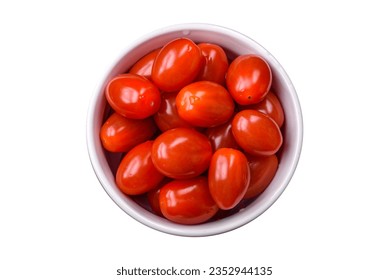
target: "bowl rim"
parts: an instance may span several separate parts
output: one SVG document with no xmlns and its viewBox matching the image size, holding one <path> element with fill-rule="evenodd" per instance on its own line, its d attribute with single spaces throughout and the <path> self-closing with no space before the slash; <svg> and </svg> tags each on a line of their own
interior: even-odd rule
<svg viewBox="0 0 389 280">
<path fill-rule="evenodd" d="M 107 194 L 117 205 L 120 208 L 130 216 L 139 222 L 158 231 L 173 235 L 193 237 L 211 236 L 231 231 L 240 227 L 252 221 L 261 215 L 275 203 L 284 191 L 295 173 L 301 155 L 303 140 L 303 119 L 301 107 L 296 91 L 289 77 L 284 69 L 271 53 L 266 50 L 263 46 L 249 37 L 235 30 L 223 26 L 206 23 L 185 23 L 167 26 L 157 29 L 144 35 L 131 43 L 106 70 L 97 88 L 91 98 L 88 109 L 86 128 L 86 139 L 89 158 L 96 177 Z M 194 31 L 199 31 L 219 33 L 225 35 L 236 38 L 261 50 L 266 55 L 265 59 L 272 60 L 272 64 L 277 66 L 277 70 L 282 76 L 282 80 L 286 81 L 296 115 L 296 121 L 294 129 L 295 139 L 292 158 L 292 164 L 288 167 L 287 176 L 283 177 L 281 185 L 268 201 L 261 207 L 247 211 L 245 215 L 237 215 L 238 213 L 223 219 L 198 225 L 181 225 L 169 221 L 149 212 L 125 196 L 112 191 L 110 180 L 106 179 L 112 175 L 109 175 L 100 162 L 97 151 L 101 148 L 100 138 L 96 134 L 96 127 L 95 120 L 97 116 L 96 108 L 102 101 L 101 93 L 106 84 L 108 77 L 114 70 L 123 58 L 132 50 L 144 43 L 158 36 L 166 34 L 180 32 L 184 35 Z"/>
</svg>

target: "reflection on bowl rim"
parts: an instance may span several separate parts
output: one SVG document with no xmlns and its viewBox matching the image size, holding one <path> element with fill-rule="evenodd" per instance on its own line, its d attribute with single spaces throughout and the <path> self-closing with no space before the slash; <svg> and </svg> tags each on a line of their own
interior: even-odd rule
<svg viewBox="0 0 389 280">
<path fill-rule="evenodd" d="M 294 173 L 298 163 L 302 147 L 303 135 L 303 127 L 302 114 L 297 94 L 292 83 L 283 68 L 273 56 L 259 44 L 250 38 L 234 30 L 212 24 L 194 23 L 192 24 L 179 24 L 165 27 L 150 33 L 133 42 L 112 66 L 108 70 L 104 78 L 90 102 L 87 119 L 87 144 L 90 160 L 95 173 L 103 188 L 115 203 L 125 212 L 136 220 L 156 230 L 171 234 L 185 236 L 206 236 L 224 233 L 242 226 L 253 220 L 265 212 L 281 195 L 289 183 Z M 196 225 L 182 225 L 171 222 L 150 212 L 119 191 L 115 184 L 115 180 L 106 160 L 100 160 L 104 153 L 99 137 L 99 132 L 106 104 L 104 96 L 104 88 L 108 81 L 114 76 L 125 71 L 142 56 L 157 47 L 155 42 L 159 41 L 159 47 L 171 39 L 181 37 L 188 37 L 197 42 L 214 42 L 225 48 L 237 53 L 257 53 L 266 59 L 273 71 L 273 83 L 278 87 L 277 94 L 287 94 L 282 98 L 282 102 L 287 102 L 291 110 L 285 110 L 286 106 L 283 103 L 285 114 L 285 126 L 289 126 L 285 139 L 292 137 L 295 141 L 287 147 L 283 143 L 283 149 L 288 148 L 287 158 L 284 162 L 280 161 L 279 170 L 266 191 L 241 211 L 231 216 L 219 220 Z M 288 123 L 293 118 L 294 122 Z M 221 44 L 220 40 L 226 42 Z M 228 47 L 224 46 L 228 43 Z"/>
</svg>

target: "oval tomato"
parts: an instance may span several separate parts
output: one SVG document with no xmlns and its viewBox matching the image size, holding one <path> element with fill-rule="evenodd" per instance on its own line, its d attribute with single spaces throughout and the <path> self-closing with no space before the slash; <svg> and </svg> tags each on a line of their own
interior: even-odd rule
<svg viewBox="0 0 389 280">
<path fill-rule="evenodd" d="M 264 113 L 268 115 L 276 122 L 279 127 L 283 127 L 282 126 L 284 122 L 284 113 L 283 108 L 279 100 L 275 94 L 271 91 L 270 90 L 263 100 L 258 103 L 250 105 L 245 106 L 241 106 L 241 109 L 253 109 Z"/>
<path fill-rule="evenodd" d="M 264 113 L 254 110 L 242 110 L 235 115 L 232 122 L 232 132 L 236 141 L 241 148 L 246 152 L 253 155 L 262 155 L 266 156 L 274 154 L 278 151 L 282 144 L 283 140 L 281 132 L 274 120 Z"/>
<path fill-rule="evenodd" d="M 258 55 L 251 54 L 249 55 L 242 55 L 233 60 L 227 71 L 226 78 L 226 84 L 229 91 L 236 102 L 242 105 L 254 104 L 260 101 L 265 97 L 269 90 L 272 82 L 272 73 L 270 67 L 267 62 Z"/>
<path fill-rule="evenodd" d="M 162 213 L 160 207 L 159 201 L 160 187 L 159 189 L 158 187 L 151 190 L 147 193 L 147 201 L 150 207 L 153 212 L 154 213 L 160 216 L 162 216 Z"/>
<path fill-rule="evenodd" d="M 150 80 L 151 80 L 152 67 L 156 57 L 159 52 L 161 48 L 159 48 L 147 54 L 135 63 L 131 68 L 129 72 L 129 73 L 143 76 Z"/>
<path fill-rule="evenodd" d="M 208 173 L 208 180 L 210 192 L 212 197 L 220 209 L 226 210 L 231 209 L 237 205 L 241 201 L 247 190 L 250 180 L 250 174 L 249 165 L 246 156 L 238 150 L 229 148 L 221 148 L 215 152 L 212 158 Z"/>
<path fill-rule="evenodd" d="M 181 118 L 179 116 L 177 110 L 176 103 L 176 99 L 177 93 L 171 92 L 173 93 L 163 93 L 161 96 L 161 103 L 160 107 L 158 111 L 154 116 L 154 120 L 158 127 L 161 131 L 165 131 L 174 128 L 181 127 L 185 127 L 192 128 L 193 126 Z"/>
<path fill-rule="evenodd" d="M 200 71 L 204 61 L 200 48 L 191 40 L 187 38 L 179 38 L 167 43 L 159 52 L 154 62 L 152 70 L 152 80 L 161 90 L 169 92 L 177 91 L 194 80 Z"/>
<path fill-rule="evenodd" d="M 219 46 L 214 44 L 208 43 L 200 43 L 198 45 L 201 50 L 202 54 L 205 58 L 205 62 L 203 67 L 200 72 L 199 77 L 198 75 L 197 80 L 203 80 L 215 82 L 222 85 L 225 83 L 225 76 L 229 65 L 227 56 L 224 50 Z"/>
<path fill-rule="evenodd" d="M 231 148 L 238 149 L 240 148 L 232 134 L 232 128 L 231 121 L 228 121 L 227 123 L 217 126 L 206 129 L 204 133 L 209 139 L 211 143 L 213 150 L 214 151 L 215 151 L 221 148 Z"/>
<path fill-rule="evenodd" d="M 137 119 L 142 119 L 152 115 L 158 111 L 161 101 L 160 93 L 157 87 L 145 77 L 133 74 L 122 74 L 112 79 L 107 85 L 105 94 L 108 102 L 113 109 L 118 113 L 128 118 Z"/>
<path fill-rule="evenodd" d="M 164 132 L 155 139 L 152 149 L 152 159 L 157 169 L 165 175 L 171 178 L 180 179 L 196 177 L 208 169 L 212 153 L 212 147 L 207 137 L 194 129 L 184 128 L 175 128 Z"/>
<path fill-rule="evenodd" d="M 210 194 L 206 177 L 197 177 L 192 179 L 180 180 L 175 180 L 165 185 L 161 188 L 159 196 L 160 208 L 164 217 L 174 222 L 182 224 L 197 224 L 205 222 L 215 215 L 218 210 L 216 203 L 213 200 Z"/>
<path fill-rule="evenodd" d="M 106 150 L 113 152 L 126 152 L 135 146 L 145 141 L 150 139 L 157 132 L 157 127 L 154 122 L 152 118 L 147 118 L 138 120 L 134 119 L 129 119 L 119 114 L 114 112 L 104 123 L 100 130 L 100 138 L 103 145 Z"/>
<path fill-rule="evenodd" d="M 271 182 L 275 175 L 278 168 L 278 159 L 276 155 L 269 156 L 248 156 L 247 158 L 249 162 L 250 174 L 251 174 L 250 183 L 244 198 L 252 198 L 262 193 L 268 186 Z"/>
<path fill-rule="evenodd" d="M 200 81 L 189 84 L 180 90 L 176 98 L 176 104 L 178 113 L 180 117 L 192 125 L 202 127 L 210 127 L 222 124 L 228 121 L 233 114 L 235 105 L 228 91 L 222 86 L 216 83 L 207 81 Z"/>
<path fill-rule="evenodd" d="M 126 194 L 131 195 L 136 195 L 145 193 L 158 186 L 158 184 L 165 178 L 155 167 L 151 159 L 151 152 L 153 141 L 146 141 L 130 150 L 124 157 L 119 165 L 116 175 L 116 182 L 119 189 Z"/>
</svg>

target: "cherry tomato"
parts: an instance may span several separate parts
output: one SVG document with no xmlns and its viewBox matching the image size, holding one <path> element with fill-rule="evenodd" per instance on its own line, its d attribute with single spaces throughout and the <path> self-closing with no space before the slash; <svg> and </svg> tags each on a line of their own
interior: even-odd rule
<svg viewBox="0 0 389 280">
<path fill-rule="evenodd" d="M 152 118 L 147 118 L 138 120 L 134 119 L 129 119 L 119 114 L 114 112 L 105 122 L 101 128 L 100 133 L 100 138 L 105 149 L 112 152 L 126 152 L 135 146 L 147 140 L 151 139 L 156 132 L 157 128 Z"/>
<path fill-rule="evenodd" d="M 209 165 L 212 154 L 212 148 L 210 142 L 207 137 L 194 129 L 184 128 L 175 128 L 164 132 L 155 139 L 152 149 L 152 159 L 154 164 L 159 171 L 168 177 L 177 179 L 192 178 L 197 176 L 206 171 Z"/>
<path fill-rule="evenodd" d="M 159 48 L 147 54 L 135 63 L 131 68 L 129 72 L 129 73 L 143 76 L 150 80 L 151 80 L 151 77 L 152 67 L 156 57 L 159 52 L 161 48 Z"/>
<path fill-rule="evenodd" d="M 245 199 L 254 197 L 262 193 L 268 186 L 271 182 L 275 175 L 278 168 L 278 159 L 276 155 L 269 156 L 248 156 L 247 158 L 249 162 L 250 171 L 251 177 L 249 186 L 245 195 L 244 196 Z"/>
<path fill-rule="evenodd" d="M 185 127 L 192 128 L 193 126 L 179 117 L 176 106 L 176 99 L 177 93 L 171 92 L 173 93 L 163 93 L 161 96 L 161 103 L 160 107 L 158 111 L 154 116 L 155 122 L 160 130 L 163 131 L 178 127 Z"/>
<path fill-rule="evenodd" d="M 160 207 L 159 201 L 160 187 L 159 189 L 158 187 L 151 190 L 147 193 L 147 200 L 153 212 L 154 213 L 160 216 L 162 216 L 162 213 Z"/>
<path fill-rule="evenodd" d="M 205 58 L 205 63 L 198 76 L 196 80 L 203 80 L 215 82 L 222 85 L 225 83 L 225 76 L 229 65 L 227 56 L 224 50 L 219 46 L 214 44 L 208 43 L 200 43 L 198 45 L 201 50 L 202 54 Z"/>
<path fill-rule="evenodd" d="M 221 148 L 215 152 L 212 158 L 208 173 L 208 179 L 210 192 L 214 200 L 220 209 L 226 210 L 231 209 L 237 205 L 241 201 L 247 190 L 250 180 L 250 174 L 249 165 L 246 156 L 238 150 L 229 148 Z"/>
<path fill-rule="evenodd" d="M 271 91 L 270 90 L 263 100 L 258 103 L 250 105 L 245 106 L 241 106 L 241 109 L 253 109 L 264 113 L 268 115 L 276 122 L 279 127 L 283 127 L 282 126 L 284 122 L 284 113 L 283 108 L 279 100 L 275 94 Z"/>
<path fill-rule="evenodd" d="M 145 77 L 133 74 L 122 74 L 112 79 L 108 84 L 106 88 L 106 98 L 111 107 L 118 113 L 126 117 L 134 119 L 142 119 L 152 115 L 158 111 L 161 101 L 160 93 L 157 87 Z"/>
<path fill-rule="evenodd" d="M 182 224 L 197 224 L 205 222 L 215 215 L 218 210 L 218 208 L 211 196 L 209 191 L 207 178 L 201 176 L 196 178 L 181 180 L 175 180 L 167 184 L 161 188 L 159 198 L 161 211 L 164 217 L 174 222 Z"/>
<path fill-rule="evenodd" d="M 253 155 L 262 155 L 266 156 L 274 154 L 278 151 L 282 144 L 283 140 L 281 132 L 274 120 L 264 113 L 254 110 L 242 110 L 235 115 L 232 122 L 232 132 L 236 141 L 241 148 L 246 152 Z"/>
<path fill-rule="evenodd" d="M 118 168 L 116 175 L 116 182 L 119 189 L 126 194 L 131 195 L 136 195 L 145 193 L 158 186 L 158 184 L 165 178 L 155 167 L 151 159 L 151 152 L 153 141 L 146 141 L 130 150 L 123 158 Z"/>
<path fill-rule="evenodd" d="M 227 123 L 217 126 L 206 129 L 204 133 L 209 139 L 211 143 L 214 152 L 215 150 L 222 148 L 231 148 L 238 149 L 240 148 L 238 144 L 236 142 L 234 137 L 233 136 L 231 129 L 232 128 L 231 121 L 228 121 Z"/>
<path fill-rule="evenodd" d="M 272 82 L 272 72 L 267 62 L 258 55 L 248 54 L 250 55 L 241 55 L 234 59 L 227 70 L 226 79 L 226 84 L 229 91 L 234 99 L 238 104 L 245 105 L 258 103 L 260 101 L 265 97 L 269 90 Z"/>
<path fill-rule="evenodd" d="M 227 90 L 222 86 L 216 83 L 207 81 L 198 81 L 190 84 L 181 89 L 176 98 L 176 104 L 178 113 L 180 117 L 192 125 L 202 127 L 210 127 L 222 124 L 228 121 L 233 114 L 235 105 L 233 100 Z"/>
<path fill-rule="evenodd" d="M 177 91 L 194 80 L 200 71 L 204 61 L 200 48 L 191 40 L 187 38 L 179 38 L 167 43 L 158 54 L 154 62 L 152 70 L 152 79 L 157 86 L 162 90 L 168 92 Z"/>
</svg>

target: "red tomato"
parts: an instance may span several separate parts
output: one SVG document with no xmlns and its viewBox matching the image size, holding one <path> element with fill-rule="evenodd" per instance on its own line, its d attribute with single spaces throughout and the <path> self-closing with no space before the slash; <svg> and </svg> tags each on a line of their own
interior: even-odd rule
<svg viewBox="0 0 389 280">
<path fill-rule="evenodd" d="M 247 157 L 249 162 L 250 172 L 251 176 L 250 183 L 244 198 L 251 198 L 256 196 L 262 193 L 268 186 L 271 182 L 275 175 L 278 168 L 278 159 L 276 155 L 272 155 L 270 156 L 265 156 L 261 157 L 249 156 Z"/>
<path fill-rule="evenodd" d="M 156 188 L 151 190 L 147 193 L 147 200 L 150 206 L 152 211 L 156 214 L 160 216 L 162 216 L 162 213 L 160 208 L 159 201 L 160 188 Z"/>
<path fill-rule="evenodd" d="M 174 222 L 182 224 L 197 224 L 205 222 L 215 215 L 218 210 L 218 207 L 211 197 L 208 186 L 207 177 L 199 177 L 183 180 L 175 180 L 167 184 L 161 188 L 159 198 L 161 211 L 164 217 Z"/>
<path fill-rule="evenodd" d="M 157 130 L 157 127 L 154 122 L 152 118 L 147 118 L 139 120 L 133 119 L 129 119 L 117 113 L 113 113 L 105 122 L 101 128 L 100 133 L 100 138 L 105 149 L 112 152 L 126 152 L 135 146 L 145 141 L 150 139 L 154 135 Z"/>
<path fill-rule="evenodd" d="M 208 43 L 200 43 L 198 45 L 201 50 L 202 54 L 205 58 L 205 63 L 198 76 L 196 80 L 203 80 L 215 82 L 222 85 L 225 83 L 225 76 L 229 65 L 227 56 L 224 50 L 219 46 L 214 44 Z"/>
<path fill-rule="evenodd" d="M 238 144 L 236 142 L 231 130 L 232 126 L 230 121 L 226 123 L 218 126 L 212 127 L 207 129 L 204 133 L 209 139 L 211 143 L 214 152 L 215 150 L 222 148 L 231 148 L 238 149 L 240 148 Z"/>
<path fill-rule="evenodd" d="M 153 141 L 147 141 L 138 145 L 129 151 L 122 160 L 118 168 L 116 175 L 116 182 L 119 189 L 126 194 L 131 195 L 136 195 L 145 193 L 158 186 L 158 184 L 165 178 L 155 167 L 151 159 L 151 152 Z"/>
<path fill-rule="evenodd" d="M 161 50 L 155 59 L 152 71 L 152 79 L 157 86 L 162 90 L 168 92 L 177 91 L 194 80 L 200 71 L 204 61 L 200 48 L 191 40 L 187 38 L 179 38 L 167 43 Z"/>
<path fill-rule="evenodd" d="M 233 114 L 235 105 L 228 91 L 222 86 L 216 83 L 207 81 L 198 81 L 190 84 L 181 89 L 176 98 L 176 104 L 178 113 L 180 117 L 192 125 L 202 127 L 210 127 L 222 124 L 228 121 Z"/>
<path fill-rule="evenodd" d="M 253 109 L 264 113 L 268 115 L 276 122 L 279 127 L 283 127 L 282 126 L 284 122 L 284 113 L 283 108 L 279 100 L 275 94 L 271 91 L 270 90 L 263 100 L 258 103 L 246 106 L 241 106 L 241 109 Z"/>
<path fill-rule="evenodd" d="M 152 67 L 156 57 L 159 52 L 161 48 L 155 49 L 157 50 L 152 51 L 143 57 L 134 64 L 130 70 L 129 73 L 143 76 L 150 80 L 151 80 L 151 77 Z"/>
<path fill-rule="evenodd" d="M 246 156 L 238 150 L 229 148 L 221 148 L 215 152 L 212 158 L 208 173 L 208 179 L 210 192 L 214 200 L 220 209 L 226 210 L 231 209 L 237 205 L 241 201 L 247 190 L 250 180 L 250 174 L 249 165 Z"/>
<path fill-rule="evenodd" d="M 189 128 L 194 127 L 179 117 L 176 106 L 176 99 L 177 93 L 164 93 L 160 96 L 162 98 L 160 107 L 158 111 L 154 116 L 155 122 L 160 130 L 163 131 L 178 127 L 187 127 Z"/>
<path fill-rule="evenodd" d="M 265 97 L 269 90 L 272 82 L 272 73 L 270 67 L 266 61 L 257 55 L 250 54 L 252 55 L 242 55 L 233 60 L 228 69 L 226 76 L 226 84 L 229 91 L 236 102 L 242 105 L 254 104 L 260 101 Z"/>
<path fill-rule="evenodd" d="M 274 120 L 264 113 L 254 110 L 242 110 L 235 115 L 232 122 L 232 132 L 236 141 L 243 150 L 248 153 L 254 155 L 262 155 L 266 156 L 274 154 L 278 151 L 282 144 L 283 140 L 281 132 Z"/>
<path fill-rule="evenodd" d="M 165 175 L 171 178 L 177 179 L 192 178 L 197 176 L 204 172 L 208 168 L 212 154 L 212 147 L 207 137 L 194 129 L 184 128 L 175 128 L 164 132 L 155 139 L 152 149 L 152 159 L 157 169 Z"/>
<path fill-rule="evenodd" d="M 142 119 L 152 115 L 158 111 L 161 101 L 160 93 L 157 87 L 145 77 L 133 74 L 122 74 L 112 79 L 107 85 L 105 94 L 108 102 L 113 109 L 118 113 L 128 118 L 137 119 Z"/>
</svg>

